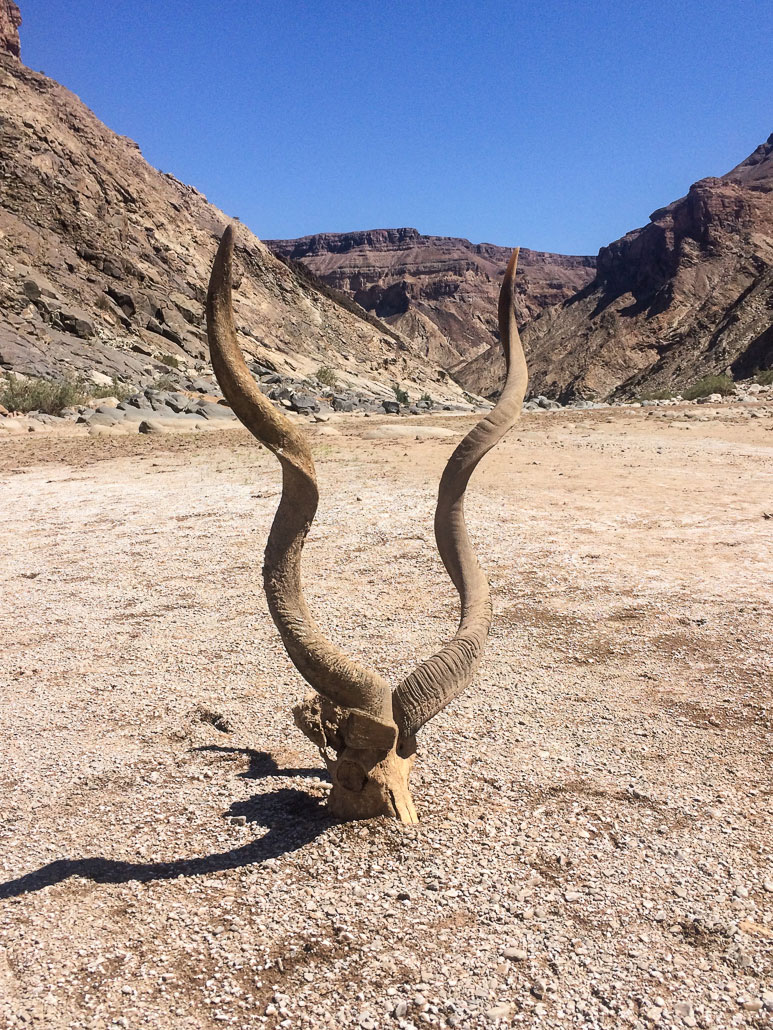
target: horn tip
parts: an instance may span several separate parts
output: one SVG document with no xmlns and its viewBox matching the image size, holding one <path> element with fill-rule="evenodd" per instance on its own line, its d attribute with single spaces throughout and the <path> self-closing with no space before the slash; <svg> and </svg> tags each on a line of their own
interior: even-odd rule
<svg viewBox="0 0 773 1030">
<path fill-rule="evenodd" d="M 232 250 L 235 242 L 235 231 L 233 223 L 229 223 L 224 230 L 221 239 L 221 247 Z"/>
</svg>

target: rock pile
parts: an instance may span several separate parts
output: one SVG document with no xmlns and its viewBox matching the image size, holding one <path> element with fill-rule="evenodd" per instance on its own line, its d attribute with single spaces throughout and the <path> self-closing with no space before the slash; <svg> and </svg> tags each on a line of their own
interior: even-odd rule
<svg viewBox="0 0 773 1030">
<path fill-rule="evenodd" d="M 166 369 L 162 378 L 156 378 L 140 388 L 128 391 L 124 385 L 93 370 L 89 377 L 102 394 L 112 386 L 119 395 L 94 397 L 82 404 L 67 407 L 58 416 L 35 410 L 24 414 L 8 410 L 0 404 L 0 434 L 50 430 L 54 428 L 84 428 L 95 433 L 122 432 L 158 433 L 167 431 L 182 432 L 234 427 L 239 424 L 214 378 L 203 370 L 190 373 L 177 369 Z M 337 414 L 384 415 L 474 414 L 489 410 L 489 404 L 439 404 L 426 397 L 414 402 L 402 403 L 385 391 L 359 391 L 339 386 L 331 387 L 313 376 L 305 379 L 284 376 L 267 366 L 253 361 L 250 367 L 262 393 L 293 418 L 321 424 Z M 709 414 L 742 407 L 752 416 L 768 410 L 773 401 L 773 386 L 749 381 L 734 384 L 735 392 L 727 397 L 716 393 L 689 402 L 680 396 L 619 404 L 578 400 L 565 405 L 539 394 L 524 401 L 524 413 L 546 414 L 617 407 L 679 409 L 688 418 L 699 417 L 692 407 L 705 407 Z M 416 436 L 419 430 L 409 422 L 404 428 L 378 432 L 379 437 Z M 432 429 L 430 435 L 442 435 L 444 431 Z M 4 382 L 0 376 L 0 397 Z"/>
<path fill-rule="evenodd" d="M 18 432 L 76 425 L 99 431 L 114 430 L 137 432 L 184 431 L 198 429 L 224 428 L 237 423 L 236 417 L 225 401 L 216 379 L 202 370 L 191 372 L 162 366 L 164 370 L 161 377 L 142 376 L 145 384 L 135 390 L 92 369 L 88 377 L 101 393 L 113 389 L 116 395 L 93 397 L 84 403 L 64 408 L 58 416 L 34 410 L 23 416 L 0 407 L 0 430 Z M 331 387 L 312 377 L 302 379 L 283 375 L 268 366 L 252 361 L 251 369 L 262 393 L 282 409 L 296 417 L 307 417 L 316 422 L 326 421 L 334 413 L 389 414 L 470 413 L 489 410 L 487 402 L 477 406 L 468 403 L 436 403 L 427 397 L 414 402 L 401 403 L 385 389 L 375 391 L 355 390 L 342 386 Z M 0 376 L 0 397 L 3 382 Z"/>
</svg>

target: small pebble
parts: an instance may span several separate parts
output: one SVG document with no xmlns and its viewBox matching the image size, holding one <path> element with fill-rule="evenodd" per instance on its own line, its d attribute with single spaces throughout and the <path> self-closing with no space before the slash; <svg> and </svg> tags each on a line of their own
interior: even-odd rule
<svg viewBox="0 0 773 1030">
<path fill-rule="evenodd" d="M 763 1006 L 763 1002 L 759 999 L 749 999 L 751 1000 L 744 1001 L 742 1006 L 745 1011 L 754 1012 L 758 1012 L 762 1010 Z"/>
<path fill-rule="evenodd" d="M 529 957 L 525 950 L 517 948 L 506 948 L 503 953 L 505 958 L 515 961 L 524 961 Z"/>
</svg>

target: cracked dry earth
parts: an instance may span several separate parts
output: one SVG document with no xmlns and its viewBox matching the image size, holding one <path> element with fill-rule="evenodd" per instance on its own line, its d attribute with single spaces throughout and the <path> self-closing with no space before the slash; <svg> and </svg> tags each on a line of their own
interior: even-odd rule
<svg viewBox="0 0 773 1030">
<path fill-rule="evenodd" d="M 261 553 L 280 490 L 278 464 L 240 429 L 196 436 L 5 439 L 0 450 L 0 620 L 1 648 L 0 1025 L 5 1028 L 423 1027 L 724 1027 L 769 1025 L 773 1017 L 772 651 L 773 417 L 771 411 L 614 410 L 527 416 L 474 476 L 467 513 L 476 547 L 492 581 L 497 618 L 476 684 L 423 730 L 412 786 L 422 823 L 337 825 L 325 814 L 326 785 L 319 755 L 292 725 L 289 709 L 306 689 L 282 651 L 261 594 Z M 351 417 L 315 439 L 323 505 L 307 546 L 305 574 L 309 602 L 330 638 L 396 679 L 453 632 L 458 605 L 432 545 L 431 519 L 437 480 L 453 439 L 363 439 L 377 421 Z M 460 436 L 471 419 L 432 419 Z"/>
</svg>

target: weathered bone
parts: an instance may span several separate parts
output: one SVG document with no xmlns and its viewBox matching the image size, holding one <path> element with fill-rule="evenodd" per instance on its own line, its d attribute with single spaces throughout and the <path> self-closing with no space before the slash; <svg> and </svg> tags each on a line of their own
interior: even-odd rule
<svg viewBox="0 0 773 1030">
<path fill-rule="evenodd" d="M 400 751 L 407 747 L 418 730 L 469 685 L 476 671 L 490 628 L 492 612 L 488 582 L 471 547 L 464 519 L 464 495 L 470 478 L 480 460 L 502 439 L 518 418 L 527 386 L 528 374 L 515 318 L 512 294 L 519 248 L 511 256 L 501 287 L 498 309 L 499 328 L 507 367 L 505 387 L 494 409 L 474 427 L 460 443 L 448 461 L 441 480 L 435 517 L 435 537 L 441 557 L 461 600 L 461 620 L 454 638 L 401 682 L 395 690 L 394 712 L 401 738 Z"/>
<path fill-rule="evenodd" d="M 264 583 L 270 611 L 292 662 L 319 695 L 311 695 L 293 709 L 297 726 L 318 746 L 330 770 L 333 786 L 328 807 L 341 818 L 364 818 L 386 814 L 410 823 L 418 821 L 407 784 L 414 759 L 416 731 L 468 686 L 476 670 L 492 620 L 488 584 L 472 550 L 465 526 L 463 504 L 467 484 L 480 459 L 503 437 L 519 415 L 528 375 L 514 317 L 512 290 L 518 251 L 514 252 L 506 271 L 499 302 L 499 324 L 508 370 L 505 388 L 495 408 L 471 430 L 452 454 L 441 479 L 435 519 L 436 540 L 443 562 L 461 597 L 461 620 L 455 638 L 403 680 L 392 695 L 384 678 L 352 661 L 322 636 L 306 605 L 301 588 L 301 557 L 303 545 L 316 512 L 318 496 L 313 460 L 306 438 L 261 394 L 245 363 L 236 338 L 232 306 L 233 227 L 224 232 L 213 267 L 207 301 L 207 323 L 213 369 L 228 402 L 244 425 L 278 457 L 283 470 L 283 491 L 265 550 Z"/>
</svg>

